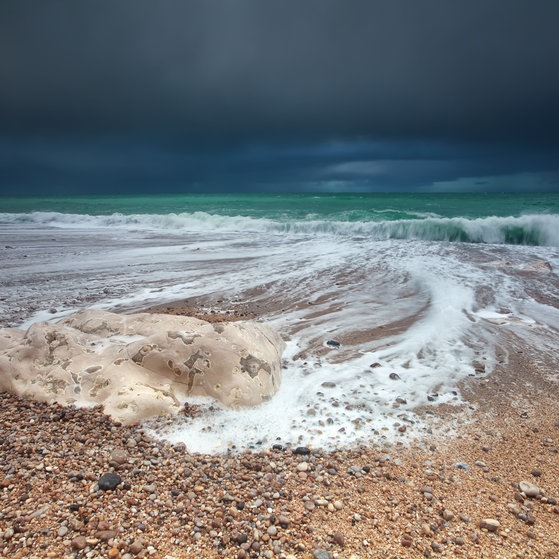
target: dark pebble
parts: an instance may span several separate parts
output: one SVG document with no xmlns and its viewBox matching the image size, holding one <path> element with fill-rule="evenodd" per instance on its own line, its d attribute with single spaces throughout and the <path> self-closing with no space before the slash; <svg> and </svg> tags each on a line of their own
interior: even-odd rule
<svg viewBox="0 0 559 559">
<path fill-rule="evenodd" d="M 98 485 L 99 489 L 105 491 L 110 490 L 114 490 L 122 481 L 121 477 L 117 474 L 113 473 L 105 473 L 99 478 Z"/>
<path fill-rule="evenodd" d="M 294 454 L 299 455 L 310 455 L 310 449 L 306 447 L 297 447 L 293 452 Z"/>
<path fill-rule="evenodd" d="M 531 514 L 530 513 L 526 514 L 522 513 L 518 515 L 519 519 L 520 519 L 526 523 L 527 525 L 532 526 L 534 525 L 536 521 L 535 517 Z"/>
</svg>

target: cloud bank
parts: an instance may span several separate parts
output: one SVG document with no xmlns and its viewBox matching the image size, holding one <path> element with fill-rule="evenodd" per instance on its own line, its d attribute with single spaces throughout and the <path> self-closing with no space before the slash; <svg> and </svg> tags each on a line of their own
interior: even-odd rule
<svg viewBox="0 0 559 559">
<path fill-rule="evenodd" d="M 0 188 L 6 191 L 24 188 L 47 193 L 56 188 L 78 192 L 118 189 L 123 191 L 212 189 L 277 190 L 313 189 L 334 181 L 346 189 L 428 189 L 437 182 L 480 177 L 531 176 L 552 190 L 558 188 L 559 164 L 559 39 L 556 31 L 559 3 L 543 1 L 490 0 L 453 3 L 442 0 L 410 1 L 311 0 L 278 2 L 198 0 L 154 2 L 143 0 L 30 2 L 7 0 L 0 7 L 0 134 Z"/>
</svg>

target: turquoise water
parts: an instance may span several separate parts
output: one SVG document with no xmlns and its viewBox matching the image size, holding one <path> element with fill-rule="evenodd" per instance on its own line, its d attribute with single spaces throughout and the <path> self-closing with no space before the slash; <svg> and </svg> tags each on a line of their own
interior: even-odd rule
<svg viewBox="0 0 559 559">
<path fill-rule="evenodd" d="M 388 194 L 352 195 L 330 194 L 248 195 L 192 195 L 21 197 L 0 198 L 0 225 L 27 225 L 54 227 L 132 227 L 177 234 L 201 230 L 311 234 L 328 234 L 360 236 L 373 240 L 396 239 L 417 239 L 432 241 L 559 246 L 559 194 Z"/>
<path fill-rule="evenodd" d="M 528 214 L 559 214 L 559 194 L 349 194 L 229 195 L 181 195 L 113 196 L 33 197 L 0 197 L 0 212 L 11 213 L 44 212 L 96 215 L 125 214 L 159 214 L 204 212 L 217 215 L 276 219 L 287 218 L 302 219 L 310 215 L 325 218 L 345 219 L 349 221 L 368 220 L 419 219 L 429 214 L 450 218 L 455 217 L 475 218 L 493 216 L 518 216 Z"/>
</svg>

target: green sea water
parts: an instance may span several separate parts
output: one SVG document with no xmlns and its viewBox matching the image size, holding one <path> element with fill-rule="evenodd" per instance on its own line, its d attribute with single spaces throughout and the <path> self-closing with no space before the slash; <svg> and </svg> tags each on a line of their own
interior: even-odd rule
<svg viewBox="0 0 559 559">
<path fill-rule="evenodd" d="M 180 234 L 196 231 L 265 232 L 316 235 L 327 234 L 358 236 L 373 240 L 392 239 L 553 246 L 559 246 L 559 194 L 296 194 L 280 195 L 221 195 L 80 196 L 68 197 L 22 197 L 0 198 L 0 225 L 60 228 L 130 228 Z"/>
<path fill-rule="evenodd" d="M 309 216 L 325 219 L 340 219 L 346 221 L 369 221 L 407 219 L 420 219 L 429 215 L 449 218 L 460 217 L 471 219 L 493 216 L 505 217 L 532 214 L 559 214 L 559 194 L 476 194 L 305 194 L 269 195 L 244 194 L 212 195 L 156 195 L 37 197 L 0 197 L 0 213 L 57 212 L 69 214 L 108 215 L 119 213 L 124 215 L 145 214 L 155 214 L 159 215 L 203 212 L 216 215 L 276 219 L 303 219 Z"/>
</svg>

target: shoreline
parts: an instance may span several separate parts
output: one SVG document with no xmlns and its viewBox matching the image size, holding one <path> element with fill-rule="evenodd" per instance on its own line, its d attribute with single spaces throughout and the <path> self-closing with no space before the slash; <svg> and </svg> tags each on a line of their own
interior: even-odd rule
<svg viewBox="0 0 559 559">
<path fill-rule="evenodd" d="M 302 451 L 265 449 L 235 454 L 209 455 L 187 453 L 184 447 L 149 438 L 140 426 L 125 427 L 110 420 L 98 409 L 61 408 L 0 394 L 0 502 L 0 555 L 17 559 L 36 558 L 111 557 L 115 558 L 258 557 L 363 559 L 367 557 L 559 557 L 559 537 L 556 528 L 559 517 L 559 408 L 553 396 L 558 385 L 528 348 L 519 349 L 512 338 L 508 340 L 508 364 L 500 366 L 490 375 L 470 378 L 461 387 L 471 409 L 459 414 L 455 407 L 435 407 L 427 409 L 437 427 L 431 437 L 389 445 L 372 440 L 369 446 L 328 452 L 312 448 Z M 220 318 L 259 314 L 247 304 L 230 313 L 182 302 L 173 306 Z M 114 490 L 98 490 L 100 475 L 114 471 L 122 479 Z M 521 494 L 519 484 L 525 480 L 538 487 L 534 498 Z"/>
</svg>

